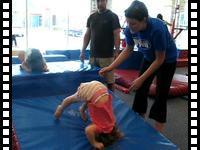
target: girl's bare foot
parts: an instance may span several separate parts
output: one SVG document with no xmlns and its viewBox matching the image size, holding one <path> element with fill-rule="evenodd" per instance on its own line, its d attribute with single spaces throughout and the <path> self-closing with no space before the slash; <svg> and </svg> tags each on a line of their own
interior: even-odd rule
<svg viewBox="0 0 200 150">
<path fill-rule="evenodd" d="M 160 132 L 162 133 L 164 129 L 164 123 L 156 122 L 155 123 L 155 129 Z"/>
</svg>

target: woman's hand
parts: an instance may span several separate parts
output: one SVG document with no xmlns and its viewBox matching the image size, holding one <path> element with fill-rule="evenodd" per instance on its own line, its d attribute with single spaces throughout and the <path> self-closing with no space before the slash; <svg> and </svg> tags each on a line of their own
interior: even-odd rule
<svg viewBox="0 0 200 150">
<path fill-rule="evenodd" d="M 105 67 L 100 70 L 99 73 L 100 76 L 104 76 L 105 74 L 106 73 L 110 71 L 112 71 L 112 68 L 111 70 L 109 66 L 107 67 Z"/>
<path fill-rule="evenodd" d="M 129 91 L 134 91 L 139 89 L 142 85 L 144 81 L 143 79 L 139 77 L 140 78 L 135 79 L 132 83 L 130 89 L 129 87 Z"/>
</svg>

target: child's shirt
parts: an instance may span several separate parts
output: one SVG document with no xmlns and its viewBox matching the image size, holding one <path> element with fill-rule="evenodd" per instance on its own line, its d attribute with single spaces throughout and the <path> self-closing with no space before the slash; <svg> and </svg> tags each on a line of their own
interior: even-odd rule
<svg viewBox="0 0 200 150">
<path fill-rule="evenodd" d="M 92 82 L 82 83 L 78 89 L 77 94 L 78 97 L 82 100 L 84 100 L 88 102 L 88 110 L 92 121 L 96 126 L 97 127 L 96 130 L 98 133 L 110 133 L 115 125 L 115 117 L 113 112 L 112 103 L 112 97 L 108 92 L 107 87 L 100 82 L 96 81 L 90 81 Z M 101 99 L 102 95 L 103 97 L 104 95 L 108 95 L 108 100 L 100 105 L 96 105 L 97 101 Z"/>
</svg>

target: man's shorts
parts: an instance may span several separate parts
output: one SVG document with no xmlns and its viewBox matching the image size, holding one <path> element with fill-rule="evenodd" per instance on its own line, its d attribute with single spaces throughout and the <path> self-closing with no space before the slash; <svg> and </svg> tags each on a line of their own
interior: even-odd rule
<svg viewBox="0 0 200 150">
<path fill-rule="evenodd" d="M 114 60 L 114 59 L 113 57 L 107 58 L 97 58 L 91 57 L 90 60 L 90 64 L 96 66 L 97 66 L 101 68 L 109 66 Z M 111 84 L 115 82 L 114 76 L 114 72 L 112 71 L 111 71 L 105 74 L 106 83 L 107 82 L 109 84 Z"/>
</svg>

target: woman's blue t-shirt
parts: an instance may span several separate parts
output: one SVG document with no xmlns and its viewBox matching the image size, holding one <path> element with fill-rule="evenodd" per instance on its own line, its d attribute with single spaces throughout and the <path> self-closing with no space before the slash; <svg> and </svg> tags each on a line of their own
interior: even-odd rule
<svg viewBox="0 0 200 150">
<path fill-rule="evenodd" d="M 158 19 L 154 18 L 148 18 L 147 24 L 147 28 L 143 31 L 135 33 L 130 30 L 127 26 L 124 32 L 126 40 L 126 43 L 130 46 L 134 46 L 135 44 L 138 48 L 138 51 L 142 52 L 146 60 L 151 62 L 155 60 L 155 51 L 165 51 L 165 62 L 168 63 L 175 62 L 177 58 L 177 49 L 173 39 L 167 28 L 166 24 L 162 21 Z"/>
</svg>

